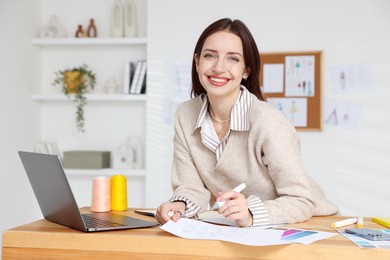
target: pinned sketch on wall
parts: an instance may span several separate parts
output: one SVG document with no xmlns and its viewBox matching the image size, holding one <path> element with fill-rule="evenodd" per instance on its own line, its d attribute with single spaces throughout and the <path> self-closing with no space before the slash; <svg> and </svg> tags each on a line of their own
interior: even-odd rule
<svg viewBox="0 0 390 260">
<path fill-rule="evenodd" d="M 349 102 L 334 100 L 330 99 L 326 99 L 324 106 L 324 124 L 328 126 L 332 126 L 351 130 L 355 130 L 358 128 L 361 115 L 362 108 L 360 104 L 353 103 Z"/>
<path fill-rule="evenodd" d="M 180 61 L 176 61 L 171 65 L 173 88 L 173 94 L 174 92 L 173 98 L 170 97 L 163 100 L 161 112 L 161 119 L 163 123 L 168 125 L 172 125 L 173 121 L 173 117 L 176 110 L 179 105 L 184 101 L 190 99 L 191 85 L 191 66 L 192 66 L 190 62 Z"/>
<path fill-rule="evenodd" d="M 273 105 L 283 113 L 286 118 L 290 121 L 293 126 L 298 127 L 306 127 L 307 125 L 307 100 L 304 98 L 270 98 L 266 100 L 268 101 L 267 102 Z"/>
<path fill-rule="evenodd" d="M 286 86 L 285 95 L 288 96 L 314 96 L 315 82 L 314 83 L 315 73 L 315 57 L 312 55 L 308 56 L 286 56 L 285 61 Z"/>
<path fill-rule="evenodd" d="M 173 123 L 173 117 L 175 112 L 182 101 L 177 100 L 177 99 L 166 98 L 163 100 L 162 107 L 162 108 L 160 112 L 161 115 L 160 118 L 162 122 L 163 123 L 167 125 L 172 125 Z"/>
<path fill-rule="evenodd" d="M 266 53 L 260 53 L 261 67 L 259 81 L 265 101 L 275 105 L 276 108 L 280 109 L 286 118 L 295 126 L 297 130 L 310 130 L 312 131 L 321 130 L 322 123 L 321 74 L 321 63 L 322 51 L 310 51 L 306 52 L 288 52 Z"/>
<path fill-rule="evenodd" d="M 263 91 L 266 93 L 282 93 L 284 84 L 283 85 L 284 75 L 284 64 L 264 64 L 263 67 L 264 78 L 263 81 Z"/>
<path fill-rule="evenodd" d="M 372 77 L 372 73 L 371 64 L 353 64 L 349 65 L 337 66 L 331 68 L 331 79 L 332 91 L 335 93 L 339 93 L 355 91 L 369 90 L 373 86 Z"/>
<path fill-rule="evenodd" d="M 173 63 L 172 68 L 172 72 L 174 87 L 174 93 L 175 99 L 179 100 L 180 101 L 188 100 L 190 98 L 191 84 L 191 62 L 177 61 Z"/>
</svg>

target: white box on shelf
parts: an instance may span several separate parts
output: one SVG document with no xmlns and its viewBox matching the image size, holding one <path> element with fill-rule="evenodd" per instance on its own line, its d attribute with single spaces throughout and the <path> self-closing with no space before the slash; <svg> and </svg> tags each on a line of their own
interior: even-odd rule
<svg viewBox="0 0 390 260">
<path fill-rule="evenodd" d="M 134 154 L 133 150 L 125 149 L 119 149 L 115 151 L 113 151 L 112 158 L 112 163 L 111 167 L 115 169 L 132 169 L 133 165 L 134 158 Z"/>
</svg>

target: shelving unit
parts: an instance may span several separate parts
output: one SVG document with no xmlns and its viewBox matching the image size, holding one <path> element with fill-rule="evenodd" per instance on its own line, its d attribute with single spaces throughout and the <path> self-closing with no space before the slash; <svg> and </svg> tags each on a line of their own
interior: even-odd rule
<svg viewBox="0 0 390 260">
<path fill-rule="evenodd" d="M 37 81 L 32 83 L 34 87 L 31 98 L 41 109 L 41 142 L 57 143 L 60 153 L 71 150 L 102 150 L 114 152 L 130 137 L 138 137 L 144 145 L 146 137 L 146 95 L 132 95 L 123 93 L 124 71 L 124 64 L 129 61 L 146 60 L 147 46 L 146 27 L 146 1 L 135 0 L 137 7 L 137 20 L 138 28 L 137 37 L 128 38 L 122 37 L 110 37 L 110 24 L 111 8 L 114 1 L 106 1 L 96 5 L 95 1 L 89 0 L 82 1 L 70 0 L 53 1 L 49 0 L 41 0 L 41 9 L 42 25 L 43 27 L 52 15 L 56 15 L 60 23 L 67 33 L 67 38 L 31 38 L 31 43 L 35 48 L 40 65 L 37 77 Z M 145 169 L 64 169 L 67 175 L 79 205 L 88 205 L 92 180 L 94 176 L 122 174 L 128 177 L 129 207 L 143 207 L 145 202 Z M 75 123 L 75 117 L 76 109 L 74 105 L 72 96 L 68 97 L 63 94 L 60 88 L 51 86 L 56 71 L 86 64 L 95 73 L 97 81 L 95 88 L 91 93 L 86 95 L 87 103 L 84 109 L 85 121 L 85 132 L 78 132 Z M 79 23 L 84 25 L 84 29 L 90 18 L 94 18 L 98 31 L 98 38 L 74 38 L 74 33 Z M 105 93 L 105 84 L 110 77 L 114 77 L 119 86 L 115 94 Z M 145 147 L 142 156 L 145 157 Z"/>
<path fill-rule="evenodd" d="M 94 121 L 92 127 L 95 135 L 101 124 L 105 122 L 114 126 L 108 134 L 102 131 L 98 134 L 105 138 L 110 138 L 110 134 L 115 138 L 122 135 L 122 141 L 126 139 L 125 133 L 129 136 L 137 136 L 142 135 L 142 139 L 145 140 L 145 110 L 146 94 L 127 94 L 121 93 L 123 88 L 122 84 L 124 64 L 122 60 L 146 59 L 146 45 L 147 41 L 145 37 L 137 37 L 135 38 L 75 38 L 53 39 L 44 39 L 36 38 L 32 40 L 32 44 L 39 47 L 42 59 L 42 68 L 41 93 L 36 93 L 31 96 L 32 100 L 39 102 L 42 108 L 43 113 L 54 120 L 60 116 L 69 117 L 69 115 L 74 116 L 74 110 L 68 107 L 64 108 L 63 104 L 70 103 L 74 100 L 74 95 L 67 96 L 60 92 L 62 90 L 48 87 L 51 81 L 50 79 L 59 68 L 66 68 L 70 66 L 64 65 L 63 59 L 68 61 L 65 63 L 79 64 L 78 59 L 87 60 L 86 64 L 93 64 L 95 73 L 100 79 L 100 90 L 95 90 L 89 94 L 85 95 L 88 103 L 85 108 L 85 114 L 86 120 Z M 104 78 L 110 77 L 106 70 L 111 70 L 111 73 L 116 73 L 116 77 L 119 88 L 115 94 L 103 93 L 102 85 L 104 84 Z M 90 149 L 94 149 L 93 144 L 95 137 L 91 138 L 87 129 L 86 132 L 82 137 Z M 125 126 L 119 115 L 128 115 L 134 122 Z M 109 147 L 104 147 L 105 150 L 111 150 L 120 145 L 117 141 L 113 140 Z M 71 128 L 75 127 L 74 122 L 61 122 L 63 128 Z M 49 120 L 43 118 L 43 142 L 47 137 L 45 126 Z M 59 135 L 50 142 L 60 142 L 67 136 Z M 71 129 L 64 135 L 69 135 L 67 139 L 74 140 L 74 134 L 69 134 L 75 129 Z M 72 147 L 71 141 L 66 141 L 66 146 L 75 149 L 82 149 L 82 147 Z M 123 132 L 113 132 L 114 128 Z M 50 135 L 50 139 L 53 139 L 52 129 Z M 106 55 L 113 53 L 117 55 Z M 101 149 L 98 144 L 97 149 Z M 133 58 L 132 55 L 138 55 Z"/>
</svg>

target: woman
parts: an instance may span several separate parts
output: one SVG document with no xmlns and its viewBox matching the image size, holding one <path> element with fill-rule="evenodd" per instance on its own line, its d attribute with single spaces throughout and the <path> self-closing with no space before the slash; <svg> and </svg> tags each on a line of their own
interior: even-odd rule
<svg viewBox="0 0 390 260">
<path fill-rule="evenodd" d="M 195 48 L 192 69 L 192 99 L 181 104 L 175 113 L 174 155 L 172 169 L 172 183 L 174 194 L 170 201 L 161 204 L 157 211 L 157 220 L 162 224 L 170 220 L 176 221 L 181 217 L 190 217 L 209 208 L 216 201 L 227 201 L 218 209 L 219 213 L 243 227 L 285 223 L 292 223 L 304 221 L 315 215 L 329 215 L 337 212 L 337 208 L 327 200 L 321 189 L 305 172 L 300 158 L 299 141 L 295 128 L 288 122 L 280 112 L 263 101 L 259 86 L 260 62 L 258 48 L 248 28 L 240 20 L 219 19 L 207 27 L 200 37 Z M 231 190 L 242 182 L 248 186 L 241 193 Z"/>
</svg>

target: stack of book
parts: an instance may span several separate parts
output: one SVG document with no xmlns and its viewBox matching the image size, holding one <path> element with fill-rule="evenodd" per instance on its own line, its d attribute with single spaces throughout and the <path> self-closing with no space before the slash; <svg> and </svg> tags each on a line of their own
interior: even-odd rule
<svg viewBox="0 0 390 260">
<path fill-rule="evenodd" d="M 145 94 L 146 92 L 146 77 L 147 65 L 146 60 L 138 60 L 136 61 L 127 61 L 124 66 L 124 83 L 123 90 L 124 94 Z"/>
</svg>

